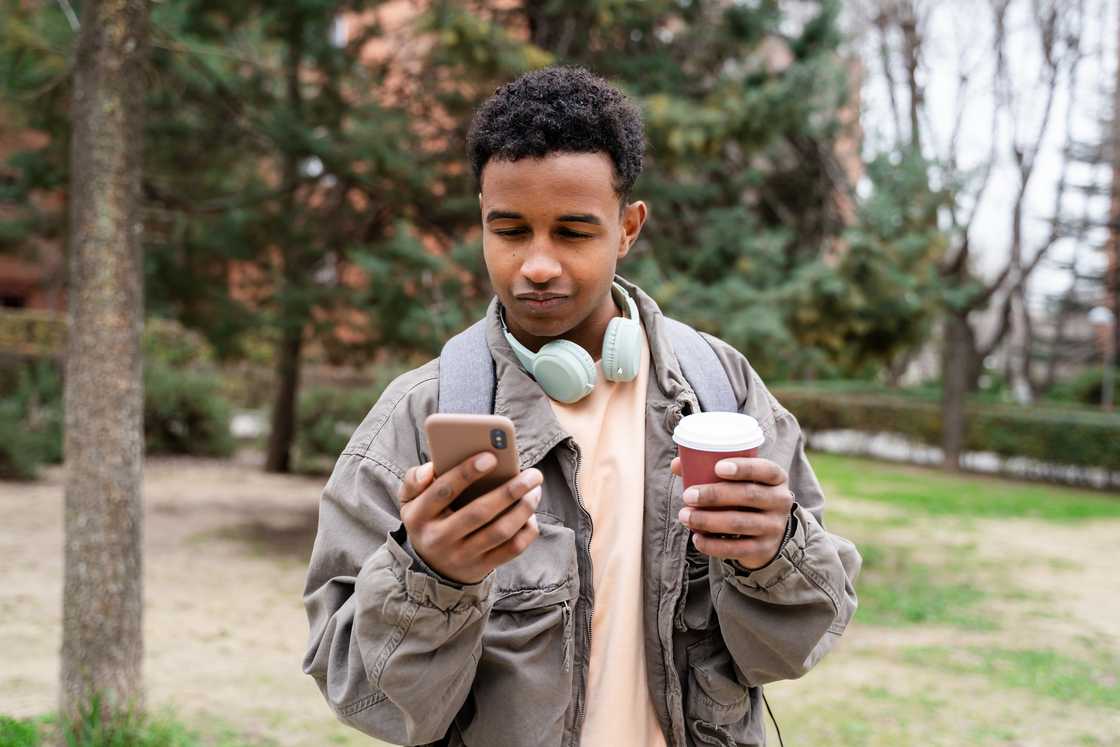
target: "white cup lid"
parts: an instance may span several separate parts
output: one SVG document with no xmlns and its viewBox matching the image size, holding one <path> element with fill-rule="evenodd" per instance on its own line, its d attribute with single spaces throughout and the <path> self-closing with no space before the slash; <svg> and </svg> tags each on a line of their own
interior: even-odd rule
<svg viewBox="0 0 1120 747">
<path fill-rule="evenodd" d="M 766 439 L 756 419 L 748 415 L 731 412 L 705 412 L 686 416 L 680 421 L 674 430 L 672 438 L 678 445 L 701 451 L 724 452 L 743 451 L 761 446 Z"/>
</svg>

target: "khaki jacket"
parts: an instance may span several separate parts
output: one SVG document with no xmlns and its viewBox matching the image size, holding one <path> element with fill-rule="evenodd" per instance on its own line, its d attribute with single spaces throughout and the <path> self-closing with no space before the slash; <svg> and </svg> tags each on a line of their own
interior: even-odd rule
<svg viewBox="0 0 1120 747">
<path fill-rule="evenodd" d="M 559 426 L 545 394 L 520 365 L 499 327 L 496 298 L 487 312 L 487 336 L 496 367 L 495 412 L 514 421 L 522 470 L 534 465 L 545 475 L 537 517 L 541 534 L 526 551 L 476 584 L 458 587 L 427 571 L 409 551 L 396 497 L 406 469 L 429 460 L 422 424 L 437 407 L 438 359 L 397 378 L 382 395 L 344 449 L 322 494 L 318 527 L 304 597 L 311 633 L 302 669 L 314 679 L 340 721 L 395 745 L 439 744 L 483 747 L 577 745 L 584 716 L 594 590 L 589 550 L 592 527 L 576 487 L 581 455 L 576 444 Z M 668 469 L 676 450 L 670 434 L 683 414 L 698 411 L 697 401 L 669 347 L 662 314 L 652 298 L 619 277 L 637 301 L 652 355 L 646 410 L 643 549 L 645 647 L 649 695 L 669 745 L 764 745 L 761 685 L 801 676 L 835 645 L 857 607 L 853 583 L 862 562 L 852 543 L 822 529 L 823 492 L 805 456 L 802 434 L 794 417 L 775 400 L 740 352 L 709 336 L 743 411 L 758 419 L 767 439 L 759 454 L 786 468 L 796 500 L 796 530 L 776 560 L 753 573 L 698 553 L 676 516 L 683 504 L 680 480 Z"/>
</svg>

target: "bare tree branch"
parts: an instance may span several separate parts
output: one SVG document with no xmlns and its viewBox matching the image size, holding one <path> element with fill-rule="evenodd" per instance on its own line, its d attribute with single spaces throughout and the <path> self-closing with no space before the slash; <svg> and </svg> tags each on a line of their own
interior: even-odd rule
<svg viewBox="0 0 1120 747">
<path fill-rule="evenodd" d="M 875 16 L 874 23 L 879 33 L 879 54 L 887 89 L 891 112 L 895 130 L 895 140 L 896 146 L 902 142 L 902 128 L 893 69 L 893 62 L 890 47 L 890 31 L 896 23 L 897 12 L 893 0 L 884 0 L 879 4 L 878 12 Z"/>
</svg>

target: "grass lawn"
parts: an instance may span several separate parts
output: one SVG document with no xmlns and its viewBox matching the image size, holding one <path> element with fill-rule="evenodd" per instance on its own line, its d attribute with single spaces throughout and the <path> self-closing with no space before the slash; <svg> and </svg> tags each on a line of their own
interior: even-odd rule
<svg viewBox="0 0 1120 747">
<path fill-rule="evenodd" d="M 924 467 L 915 467 L 829 454 L 813 454 L 811 461 L 820 479 L 832 493 L 848 498 L 879 502 L 933 516 L 948 515 L 983 517 L 1029 517 L 1057 521 L 1072 521 L 1095 518 L 1120 518 L 1120 495 L 1096 491 L 1017 481 L 972 474 L 951 474 Z"/>
<path fill-rule="evenodd" d="M 772 684 L 766 689 L 787 746 L 1025 745 L 1120 745 L 1120 609 L 1113 561 L 1120 532 L 1120 496 L 934 470 L 817 453 L 810 458 L 827 494 L 825 519 L 828 529 L 855 541 L 865 561 L 856 585 L 861 607 L 838 647 L 802 680 Z"/>
</svg>

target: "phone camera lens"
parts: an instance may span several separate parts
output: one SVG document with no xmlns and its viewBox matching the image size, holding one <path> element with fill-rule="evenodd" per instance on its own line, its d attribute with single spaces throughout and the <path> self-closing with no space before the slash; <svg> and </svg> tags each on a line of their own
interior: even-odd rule
<svg viewBox="0 0 1120 747">
<path fill-rule="evenodd" d="M 505 435 L 503 431 L 499 429 L 493 429 L 490 434 L 491 438 L 491 442 L 494 447 L 500 449 L 504 449 L 506 446 Z"/>
</svg>

